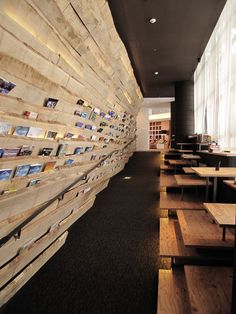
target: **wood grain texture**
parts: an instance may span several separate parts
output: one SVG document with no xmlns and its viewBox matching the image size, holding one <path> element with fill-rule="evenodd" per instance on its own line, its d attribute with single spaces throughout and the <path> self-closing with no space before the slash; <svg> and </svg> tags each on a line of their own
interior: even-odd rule
<svg viewBox="0 0 236 314">
<path fill-rule="evenodd" d="M 184 198 L 185 199 L 181 200 L 181 194 L 179 193 L 174 193 L 170 192 L 166 193 L 167 192 L 161 192 L 160 195 L 160 209 L 177 209 L 177 210 L 181 209 L 185 210 L 196 209 L 204 209 L 203 203 L 200 199 L 199 201 L 199 196 L 197 196 L 193 194 L 189 194 L 185 193 Z"/>
<path fill-rule="evenodd" d="M 170 174 L 161 173 L 160 176 L 160 187 L 176 187 L 178 186 L 175 178 L 174 175 Z"/>
<path fill-rule="evenodd" d="M 186 283 L 183 269 L 179 268 L 174 268 L 171 270 L 159 270 L 158 294 L 158 307 L 157 314 L 177 314 L 190 313 L 190 306 L 187 291 Z"/>
<path fill-rule="evenodd" d="M 160 257 L 181 257 L 185 258 L 188 257 L 195 258 L 199 258 L 200 256 L 197 252 L 197 251 L 191 248 L 185 247 L 183 241 L 178 221 L 174 219 L 162 218 L 160 220 Z"/>
<path fill-rule="evenodd" d="M 194 169 L 193 171 L 191 167 L 184 167 L 182 168 L 186 175 L 187 174 L 195 174 L 195 173 Z"/>
<path fill-rule="evenodd" d="M 219 170 L 215 170 L 215 167 L 192 167 L 192 168 L 199 176 L 204 177 L 236 177 L 236 167 L 220 167 L 220 169 Z"/>
<path fill-rule="evenodd" d="M 179 210 L 177 214 L 183 240 L 185 245 L 191 247 L 216 248 L 232 248 L 234 245 L 234 235 L 230 232 L 228 232 L 227 237 L 225 241 L 222 240 L 222 230 L 218 225 L 214 224 L 208 215 L 205 211 L 198 211 L 194 210 L 186 211 Z"/>
<path fill-rule="evenodd" d="M 187 187 L 202 186 L 207 186 L 206 179 L 202 178 L 197 177 L 199 176 L 189 175 L 183 175 L 179 174 L 181 175 L 174 175 L 175 178 L 178 186 Z M 211 181 L 210 183 L 209 181 L 209 185 L 212 185 Z"/>
<path fill-rule="evenodd" d="M 236 205 L 236 204 L 232 204 L 212 203 L 204 203 L 204 205 L 207 211 L 217 224 L 222 227 L 227 226 L 235 226 Z"/>
<path fill-rule="evenodd" d="M 214 314 L 227 314 L 231 313 L 230 310 L 232 294 L 232 285 L 233 269 L 225 267 L 218 267 L 196 266 L 184 266 L 185 273 L 191 308 L 192 313 L 196 313 L 203 314 L 201 313 Z"/>
</svg>

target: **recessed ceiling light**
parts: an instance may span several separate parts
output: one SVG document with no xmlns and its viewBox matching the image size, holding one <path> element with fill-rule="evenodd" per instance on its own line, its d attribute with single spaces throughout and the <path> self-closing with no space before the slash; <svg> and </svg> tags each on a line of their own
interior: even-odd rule
<svg viewBox="0 0 236 314">
<path fill-rule="evenodd" d="M 156 71 L 155 73 L 154 71 L 154 75 L 158 75 L 160 73 Z"/>
<path fill-rule="evenodd" d="M 151 18 L 150 17 L 149 22 L 152 24 L 156 23 L 156 18 Z"/>
</svg>

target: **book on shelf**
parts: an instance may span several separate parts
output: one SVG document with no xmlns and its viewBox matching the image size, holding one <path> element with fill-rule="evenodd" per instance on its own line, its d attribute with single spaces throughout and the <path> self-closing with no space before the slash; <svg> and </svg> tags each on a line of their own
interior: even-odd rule
<svg viewBox="0 0 236 314">
<path fill-rule="evenodd" d="M 12 126 L 10 123 L 4 122 L 0 122 L 0 135 L 8 135 L 10 133 Z"/>
<path fill-rule="evenodd" d="M 14 131 L 13 135 L 20 136 L 27 136 L 27 135 L 29 131 L 29 127 L 23 126 L 17 126 Z"/>
<path fill-rule="evenodd" d="M 44 105 L 45 107 L 54 109 L 56 106 L 58 102 L 58 99 L 52 98 L 48 98 L 45 103 Z"/>
<path fill-rule="evenodd" d="M 30 165 L 30 168 L 28 174 L 30 174 L 28 175 L 37 173 L 41 172 L 43 165 L 41 164 L 34 164 Z"/>
<path fill-rule="evenodd" d="M 12 174 L 12 169 L 0 169 L 0 181 L 5 181 L 9 180 Z"/>
<path fill-rule="evenodd" d="M 28 132 L 27 137 L 37 138 L 41 136 L 43 132 L 43 129 L 41 128 L 34 127 L 30 127 Z"/>
<path fill-rule="evenodd" d="M 76 149 L 75 147 L 74 154 L 79 155 L 82 153 L 83 153 L 84 149 L 83 147 L 77 147 Z"/>
<path fill-rule="evenodd" d="M 81 128 L 83 127 L 83 123 L 81 122 L 77 122 L 75 125 L 76 127 Z"/>
<path fill-rule="evenodd" d="M 68 148 L 68 144 L 66 143 L 61 143 L 60 145 L 59 143 L 58 149 L 56 155 L 57 156 L 62 156 L 66 155 Z"/>
<path fill-rule="evenodd" d="M 28 187 L 34 186 L 40 183 L 42 181 L 39 179 L 32 179 L 32 180 L 28 182 Z"/>
<path fill-rule="evenodd" d="M 21 147 L 18 155 L 21 156 L 30 156 L 32 154 L 34 147 L 33 145 L 29 146 L 30 145 L 25 145 L 21 146 Z"/>
<path fill-rule="evenodd" d="M 43 169 L 44 172 L 51 171 L 53 170 L 56 164 L 56 161 L 50 161 L 46 163 L 44 167 L 44 171 Z"/>
<path fill-rule="evenodd" d="M 47 131 L 46 138 L 47 139 L 55 139 L 58 133 L 59 132 L 51 131 Z"/>
<path fill-rule="evenodd" d="M 26 165 L 21 165 L 17 166 L 16 170 L 15 171 L 14 177 L 23 177 L 27 175 L 28 175 L 29 170 L 30 168 L 30 164 L 24 164 Z"/>
<path fill-rule="evenodd" d="M 16 84 L 13 84 L 15 83 L 9 81 L 4 78 L 0 77 L 0 92 L 1 94 L 5 94 L 5 95 L 9 93 L 14 87 L 15 89 Z"/>
<path fill-rule="evenodd" d="M 48 148 L 47 147 L 43 148 L 40 152 L 39 155 L 45 156 L 49 156 L 53 150 L 53 148 Z"/>
<path fill-rule="evenodd" d="M 3 157 L 14 157 L 18 155 L 20 151 L 20 150 L 19 146 L 18 148 L 4 148 Z"/>
<path fill-rule="evenodd" d="M 23 114 L 26 118 L 34 120 L 36 120 L 38 116 L 38 113 L 37 112 L 25 111 Z"/>
<path fill-rule="evenodd" d="M 74 163 L 74 160 L 73 159 L 69 159 L 65 161 L 65 165 L 70 165 Z"/>
</svg>

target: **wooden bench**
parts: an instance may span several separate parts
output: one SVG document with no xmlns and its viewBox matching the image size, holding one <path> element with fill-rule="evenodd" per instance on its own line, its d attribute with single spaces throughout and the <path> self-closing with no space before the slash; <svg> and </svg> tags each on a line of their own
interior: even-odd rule
<svg viewBox="0 0 236 314">
<path fill-rule="evenodd" d="M 226 227 L 234 227 L 235 225 L 236 205 L 236 204 L 232 204 L 212 203 L 204 203 L 204 205 L 206 209 L 209 214 L 218 225 L 223 228 L 223 233 L 222 240 L 225 240 Z"/>
<path fill-rule="evenodd" d="M 178 220 L 174 219 L 162 218 L 160 220 L 160 257 L 181 258 L 199 258 L 200 256 L 195 249 L 186 247 L 184 245 L 179 225 Z"/>
<path fill-rule="evenodd" d="M 200 210 L 204 209 L 203 203 L 200 199 L 199 201 L 199 196 L 193 195 L 195 194 L 187 194 L 186 192 L 185 198 L 183 201 L 181 198 L 181 194 L 179 193 L 170 192 L 166 193 L 167 192 L 161 192 L 160 195 L 160 209 L 177 210 L 189 210 L 193 209 Z"/>
<path fill-rule="evenodd" d="M 208 215 L 205 211 L 189 210 L 190 211 L 178 210 L 177 215 L 183 239 L 184 245 L 191 247 L 212 248 L 232 248 L 234 245 L 234 234 L 230 232 L 226 240 L 224 241 L 222 240 L 221 231 L 218 225 L 213 223 Z"/>
<path fill-rule="evenodd" d="M 233 269 L 229 267 L 217 267 L 195 266 L 186 266 L 184 267 L 188 293 L 191 307 L 191 311 L 188 313 L 203 313 L 212 314 L 221 313 L 223 314 L 230 313 L 230 309 L 232 296 L 232 285 Z"/>
<path fill-rule="evenodd" d="M 195 187 L 206 186 L 207 184 L 206 179 L 202 178 L 199 177 L 195 175 L 190 175 L 186 174 L 182 175 L 180 174 L 178 175 L 174 175 L 175 179 L 176 179 L 177 185 L 185 188 L 190 187 Z M 209 185 L 212 185 L 211 181 L 210 183 L 209 181 Z"/>
<path fill-rule="evenodd" d="M 225 180 L 222 182 L 231 188 L 235 190 L 236 190 L 236 185 L 235 185 L 233 180 Z"/>
<path fill-rule="evenodd" d="M 176 314 L 191 313 L 190 305 L 187 292 L 187 289 L 184 272 L 183 268 L 177 268 L 177 267 L 170 270 L 159 270 L 158 296 L 158 307 L 157 314 Z"/>
<path fill-rule="evenodd" d="M 174 166 L 164 164 L 160 166 L 160 170 L 164 170 L 171 171 L 176 169 L 173 167 Z"/>
<path fill-rule="evenodd" d="M 191 167 L 183 167 L 182 170 L 183 170 L 185 174 L 196 174 L 194 170 L 193 171 Z"/>
<path fill-rule="evenodd" d="M 178 187 L 176 180 L 174 176 L 174 175 L 163 174 L 163 172 L 160 176 L 160 187 Z"/>
</svg>

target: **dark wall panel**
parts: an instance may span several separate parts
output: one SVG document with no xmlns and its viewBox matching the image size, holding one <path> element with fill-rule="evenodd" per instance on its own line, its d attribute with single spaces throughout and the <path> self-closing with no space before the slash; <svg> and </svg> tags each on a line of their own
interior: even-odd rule
<svg viewBox="0 0 236 314">
<path fill-rule="evenodd" d="M 174 119 L 175 129 L 175 136 L 176 142 L 186 142 L 187 136 L 194 133 L 194 83 L 191 79 L 191 81 L 184 81 L 175 83 L 175 115 Z"/>
</svg>

